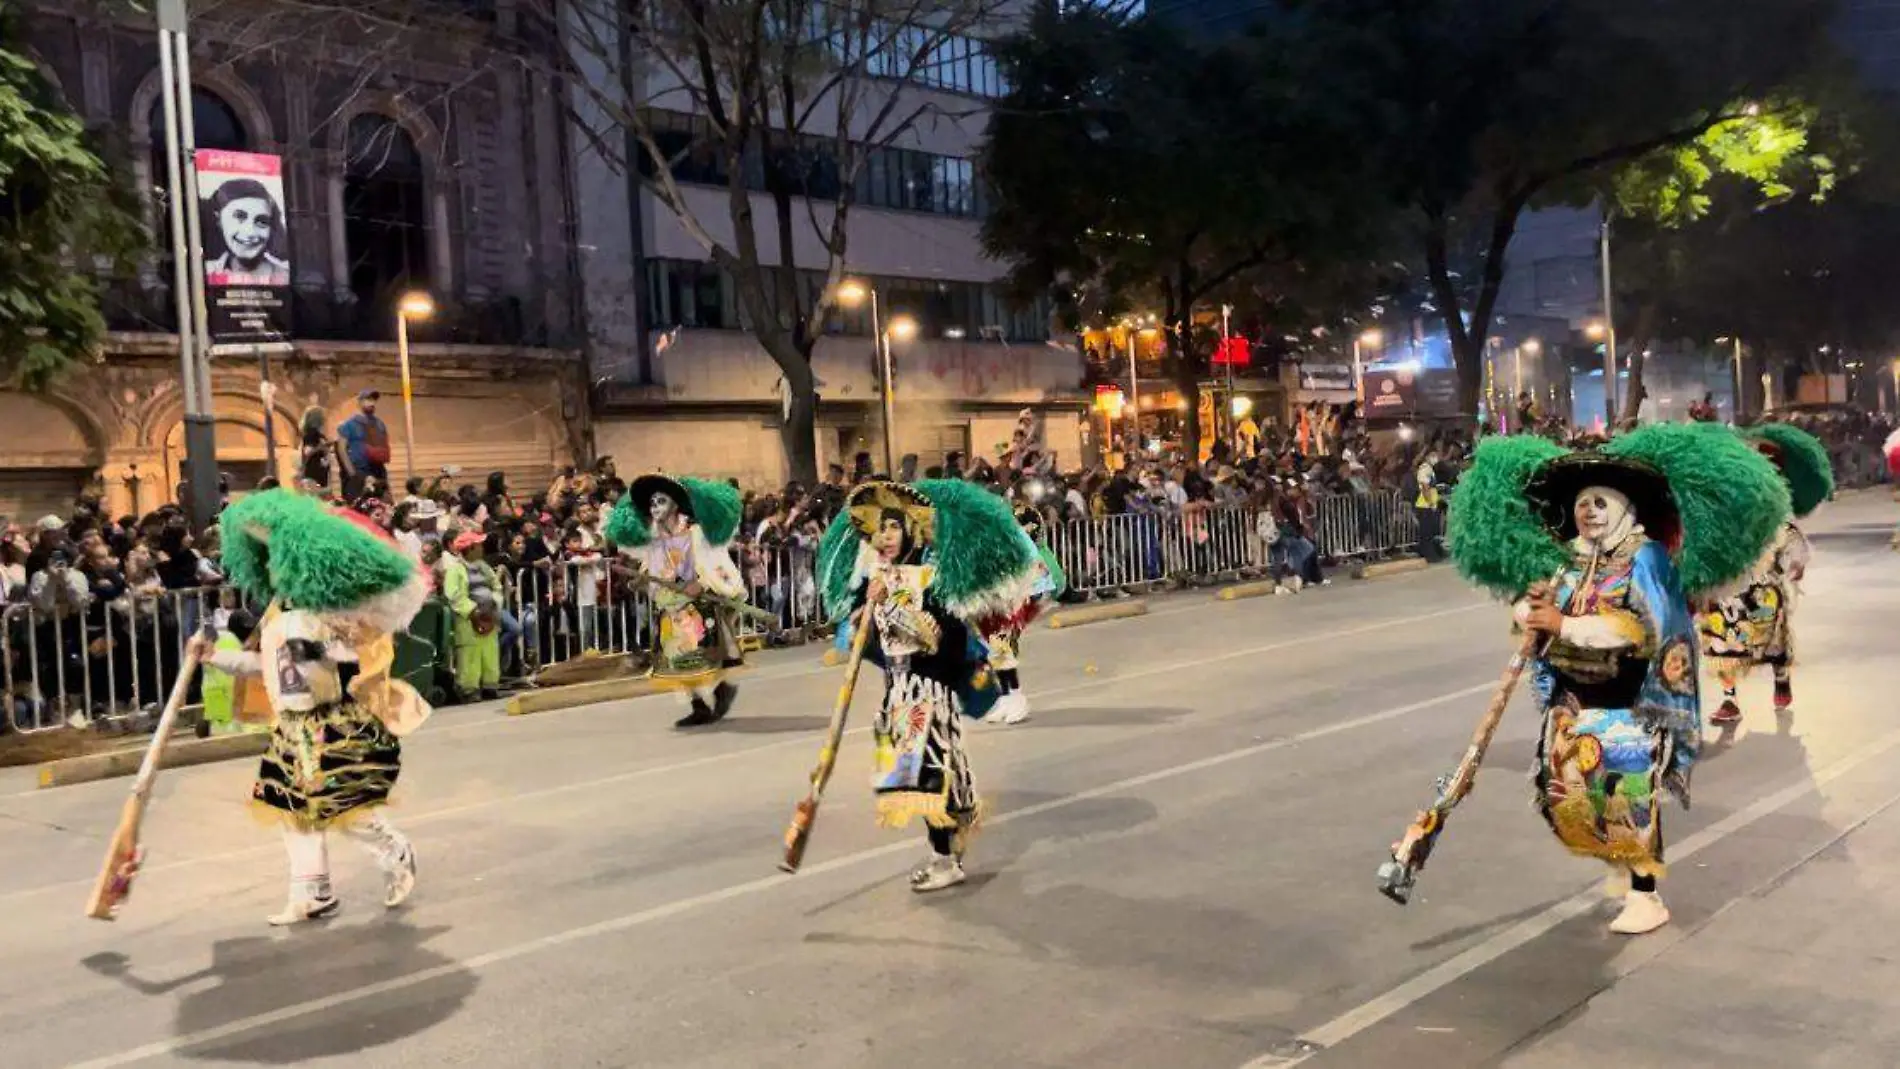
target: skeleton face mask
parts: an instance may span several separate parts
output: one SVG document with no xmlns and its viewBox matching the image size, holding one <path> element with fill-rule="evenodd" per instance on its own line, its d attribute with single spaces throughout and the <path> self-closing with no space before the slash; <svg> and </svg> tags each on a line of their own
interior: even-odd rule
<svg viewBox="0 0 1900 1069">
<path fill-rule="evenodd" d="M 1575 500 L 1573 511 L 1579 535 L 1599 549 L 1607 550 L 1620 544 L 1634 529 L 1635 519 L 1629 498 L 1617 489 L 1600 486 L 1590 486 L 1581 491 Z"/>
<path fill-rule="evenodd" d="M 649 499 L 649 511 L 653 521 L 657 525 L 669 525 L 677 513 L 677 506 L 669 495 L 662 493 L 655 493 Z"/>
</svg>

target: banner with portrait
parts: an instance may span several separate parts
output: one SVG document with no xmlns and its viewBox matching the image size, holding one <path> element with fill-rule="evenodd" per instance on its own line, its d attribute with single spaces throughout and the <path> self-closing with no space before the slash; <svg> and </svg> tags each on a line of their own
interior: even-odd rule
<svg viewBox="0 0 1900 1069">
<path fill-rule="evenodd" d="M 213 354 L 256 352 L 261 347 L 288 349 L 291 336 L 291 263 L 281 156 L 217 150 L 199 150 L 195 153 L 204 257 L 206 318 Z"/>
</svg>

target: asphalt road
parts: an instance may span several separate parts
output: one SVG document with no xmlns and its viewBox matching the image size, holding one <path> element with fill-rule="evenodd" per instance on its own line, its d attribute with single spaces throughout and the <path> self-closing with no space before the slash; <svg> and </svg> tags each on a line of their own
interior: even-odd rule
<svg viewBox="0 0 1900 1069">
<path fill-rule="evenodd" d="M 707 733 L 676 733 L 670 699 L 654 698 L 509 720 L 486 711 L 447 711 L 410 742 L 396 819 L 418 842 L 422 882 L 410 908 L 385 914 L 374 869 L 350 843 L 333 847 L 345 909 L 336 921 L 279 932 L 262 923 L 283 897 L 281 847 L 244 807 L 252 768 L 243 762 L 166 773 L 146 826 L 150 865 L 116 925 L 83 920 L 82 905 L 127 781 L 36 792 L 19 774 L 0 778 L 0 1067 L 244 1064 L 374 1067 L 1161 1067 L 1768 1066 L 1900 1065 L 1900 904 L 1886 904 L 1900 861 L 1894 620 L 1900 613 L 1900 558 L 1886 547 L 1897 506 L 1873 493 L 1833 503 L 1812 525 L 1817 553 L 1800 612 L 1796 715 L 1778 723 L 1759 678 L 1742 729 L 1711 744 L 1691 813 L 1669 812 L 1671 927 L 1635 941 L 1608 935 L 1598 869 L 1561 851 L 1527 805 L 1534 711 L 1520 700 L 1407 909 L 1377 895 L 1373 873 L 1387 846 L 1459 754 L 1509 651 L 1505 614 L 1443 570 L 1250 602 L 1171 597 L 1146 618 L 1030 636 L 1023 673 L 1036 701 L 1031 723 L 970 733 L 974 770 L 996 816 L 974 847 L 967 886 L 921 899 L 903 883 L 923 836 L 874 828 L 865 787 L 869 683 L 803 873 L 776 872 L 782 829 L 807 775 L 839 678 L 810 649 L 769 656 L 749 676 L 732 719 Z"/>
</svg>

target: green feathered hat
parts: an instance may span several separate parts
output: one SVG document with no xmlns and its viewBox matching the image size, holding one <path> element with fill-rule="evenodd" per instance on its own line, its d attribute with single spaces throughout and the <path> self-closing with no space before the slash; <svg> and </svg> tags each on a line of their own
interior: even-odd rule
<svg viewBox="0 0 1900 1069">
<path fill-rule="evenodd" d="M 356 614 L 391 631 L 406 625 L 427 596 L 429 588 L 420 568 L 391 540 L 375 532 L 369 521 L 332 510 L 316 499 L 284 488 L 249 494 L 221 514 L 222 562 L 229 580 L 251 598 L 311 611 Z"/>
<path fill-rule="evenodd" d="M 871 482 L 855 487 L 819 544 L 818 575 L 827 607 L 835 619 L 848 610 L 860 567 L 861 548 L 886 510 L 901 510 L 935 570 L 930 589 L 947 610 L 966 621 L 1011 614 L 1031 597 L 1036 576 L 1034 547 L 1017 524 L 1006 502 L 977 484 L 943 479 L 913 483 Z"/>
<path fill-rule="evenodd" d="M 674 478 L 663 474 L 653 473 L 636 478 L 621 497 L 609 517 L 604 533 L 619 548 L 637 548 L 652 540 L 648 519 L 648 504 L 655 493 L 664 493 L 673 499 L 688 518 L 699 526 L 707 542 L 714 547 L 724 547 L 737 533 L 743 510 L 740 492 L 728 483 L 689 477 Z"/>
<path fill-rule="evenodd" d="M 1804 518 L 1832 497 L 1835 487 L 1830 457 L 1824 443 L 1808 432 L 1786 423 L 1764 423 L 1740 432 L 1773 462 L 1789 487 L 1793 515 Z"/>
<path fill-rule="evenodd" d="M 1597 449 L 1573 452 L 1533 436 L 1496 437 L 1483 441 L 1452 496 L 1447 528 L 1454 563 L 1466 578 L 1503 596 L 1516 597 L 1534 583 L 1547 579 L 1569 560 L 1565 542 L 1576 535 L 1571 510 L 1576 492 L 1589 485 L 1609 485 L 1627 494 L 1648 535 L 1668 548 L 1676 563 L 1684 590 L 1692 595 L 1720 587 L 1747 573 L 1789 513 L 1788 491 L 1770 463 L 1724 427 L 1710 424 L 1651 424 L 1626 433 Z"/>
</svg>

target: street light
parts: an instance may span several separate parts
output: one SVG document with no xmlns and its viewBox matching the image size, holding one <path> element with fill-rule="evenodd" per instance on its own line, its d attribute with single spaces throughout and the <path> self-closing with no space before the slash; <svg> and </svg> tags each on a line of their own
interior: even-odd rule
<svg viewBox="0 0 1900 1069">
<path fill-rule="evenodd" d="M 1535 358 L 1541 351 L 1541 341 L 1533 336 L 1522 341 L 1515 347 L 1514 364 L 1515 394 L 1520 396 L 1524 393 L 1523 356 L 1527 352 Z M 1520 434 L 1529 428 L 1520 426 L 1514 429 Z"/>
<path fill-rule="evenodd" d="M 406 480 L 415 478 L 414 444 L 415 440 L 409 353 L 408 325 L 411 320 L 426 320 L 434 315 L 435 307 L 429 293 L 413 291 L 402 295 L 397 308 L 398 347 L 405 426 L 405 454 Z"/>
<path fill-rule="evenodd" d="M 914 336 L 917 328 L 915 321 L 903 316 L 897 317 L 887 331 L 881 319 L 878 295 L 875 287 L 856 279 L 843 279 L 834 289 L 834 296 L 840 304 L 853 307 L 868 301 L 872 319 L 874 362 L 880 382 L 880 397 L 883 428 L 885 472 L 888 477 L 896 473 L 894 438 L 894 402 L 891 377 L 890 337 L 894 335 L 904 340 Z"/>
<path fill-rule="evenodd" d="M 1353 339 L 1353 377 L 1355 391 L 1362 407 L 1364 403 L 1363 372 L 1363 349 L 1379 349 L 1383 342 L 1382 332 L 1375 327 L 1362 332 Z"/>
</svg>

